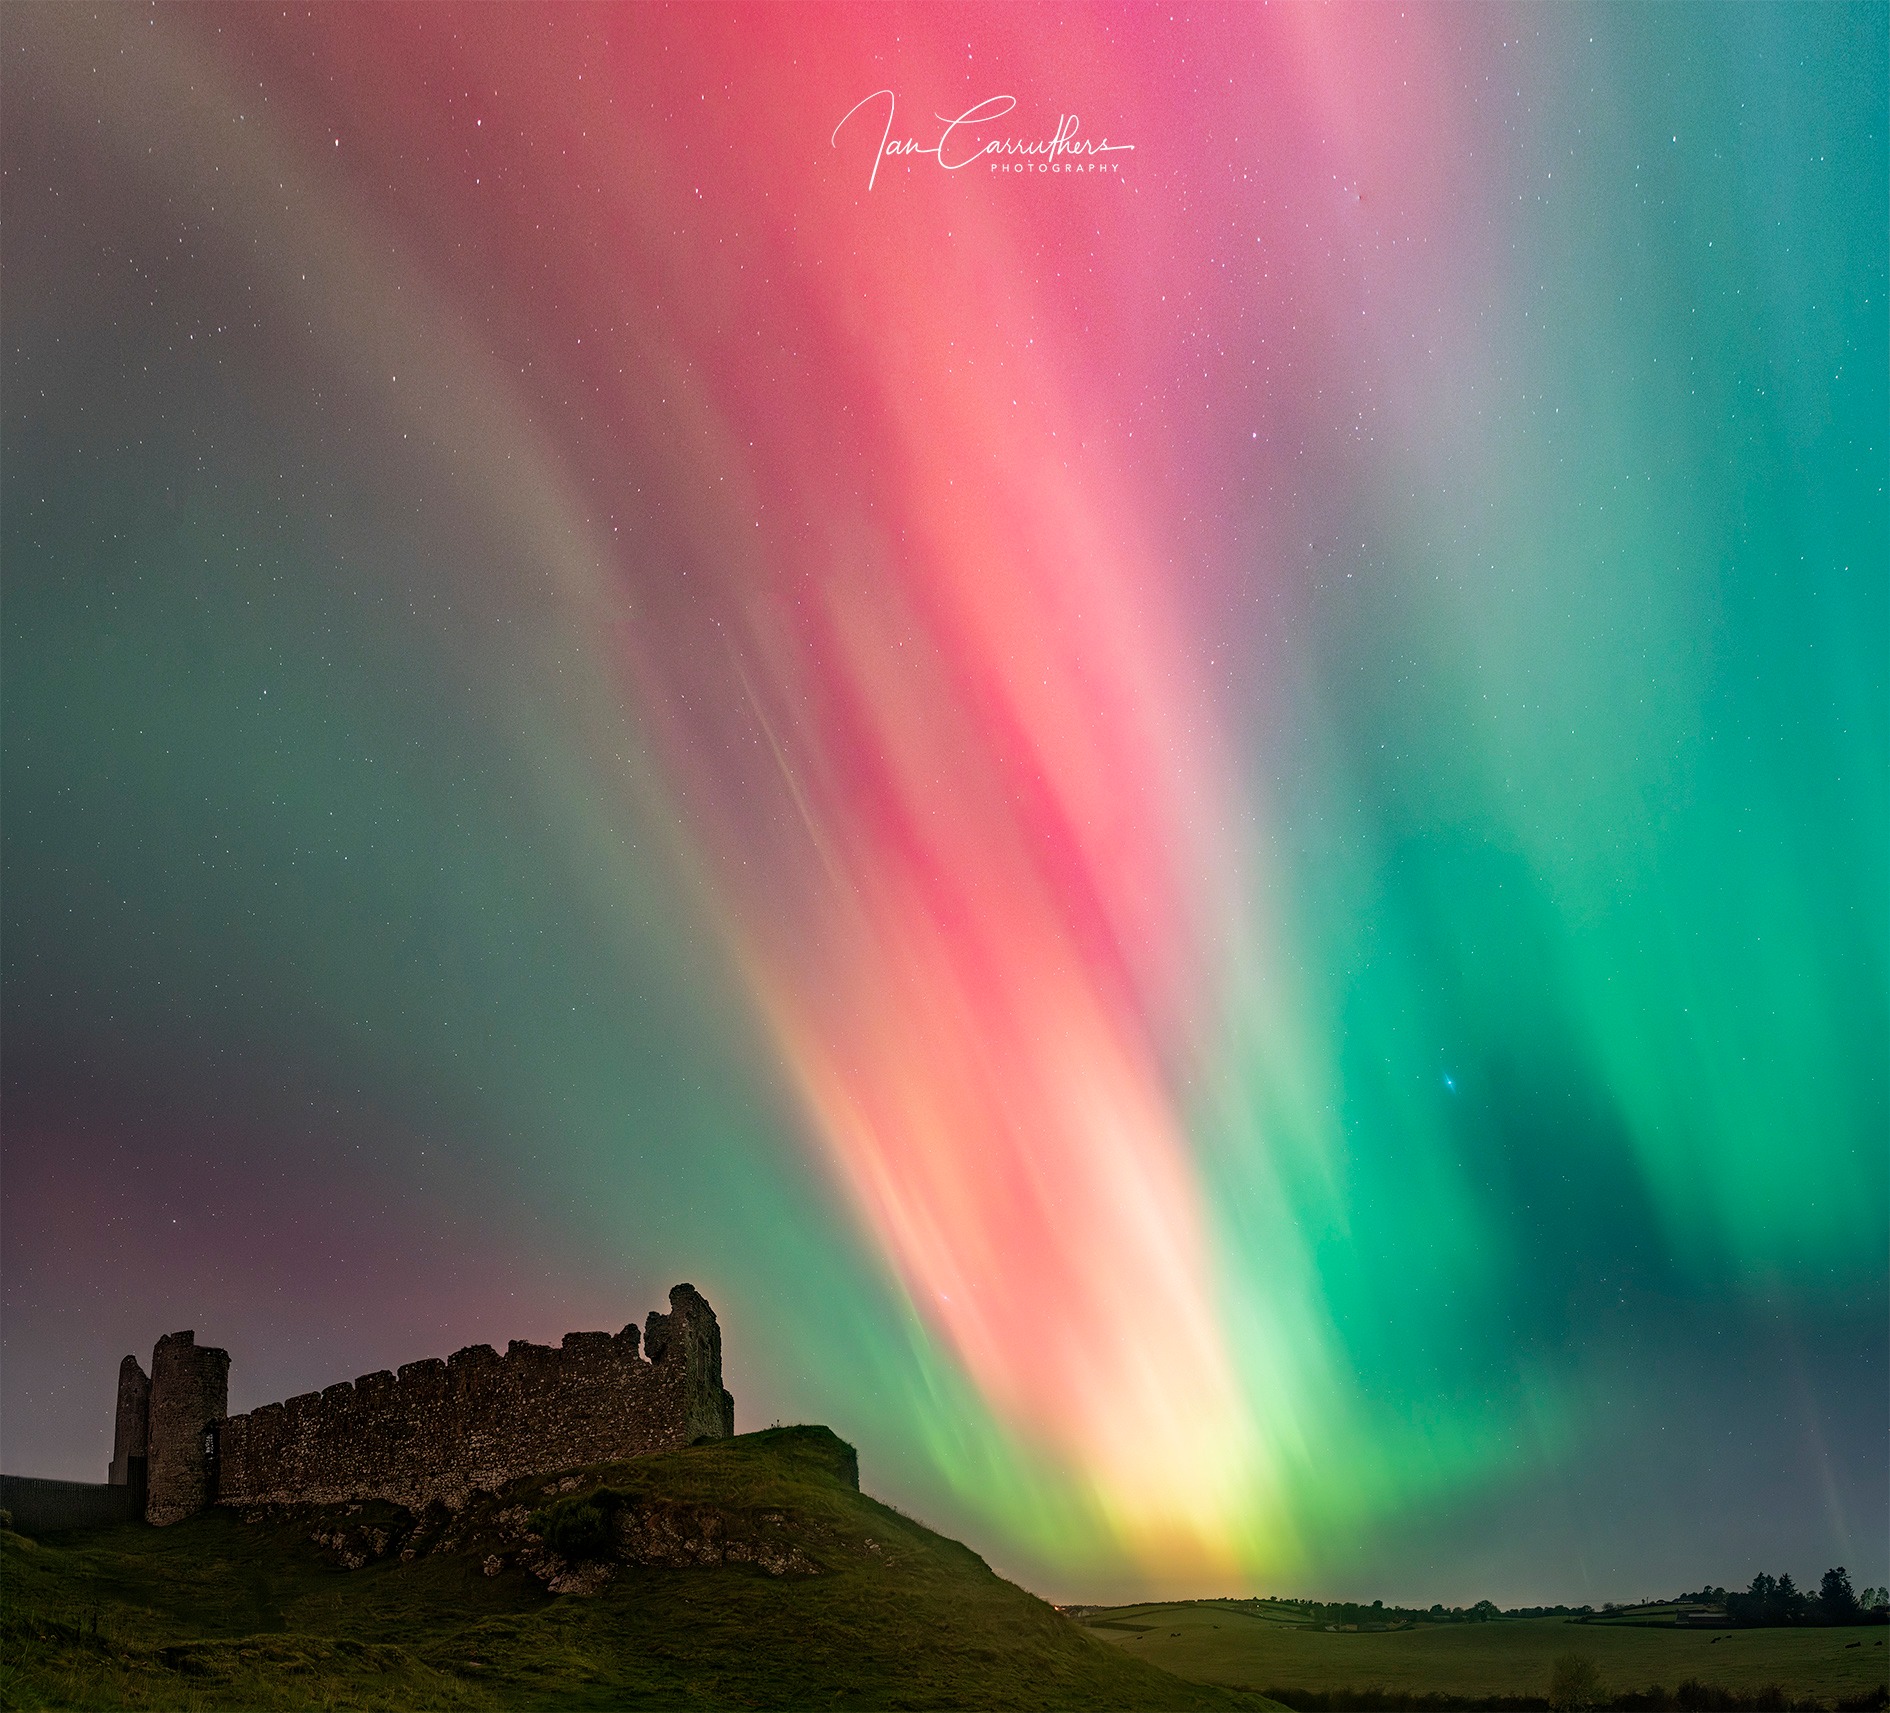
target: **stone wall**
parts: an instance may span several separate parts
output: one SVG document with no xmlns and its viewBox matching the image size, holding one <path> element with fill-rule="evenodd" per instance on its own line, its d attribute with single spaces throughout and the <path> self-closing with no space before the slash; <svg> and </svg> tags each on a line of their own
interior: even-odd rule
<svg viewBox="0 0 1890 1713">
<path fill-rule="evenodd" d="M 142 1519 L 142 1500 L 128 1485 L 101 1485 L 0 1474 L 0 1507 L 9 1513 L 13 1527 L 25 1534 L 41 1534 L 69 1529 L 92 1528 Z"/>
<path fill-rule="evenodd" d="M 327 1503 L 379 1498 L 416 1510 L 437 1500 L 455 1508 L 477 1489 L 493 1490 L 520 1476 L 640 1456 L 733 1434 L 733 1401 L 722 1388 L 719 1326 L 711 1306 L 688 1284 L 670 1292 L 671 1313 L 649 1315 L 643 1356 L 634 1323 L 619 1333 L 571 1333 L 556 1348 L 514 1341 L 503 1356 L 483 1345 L 346 1382 L 216 1423 L 216 1500 L 222 1504 Z"/>
<path fill-rule="evenodd" d="M 146 1519 L 155 1524 L 169 1524 L 202 1509 L 215 1498 L 213 1465 L 206 1453 L 205 1433 L 227 1413 L 228 1352 L 194 1345 L 194 1332 L 186 1331 L 162 1337 L 154 1348 L 148 1407 L 148 1453 Z"/>
</svg>

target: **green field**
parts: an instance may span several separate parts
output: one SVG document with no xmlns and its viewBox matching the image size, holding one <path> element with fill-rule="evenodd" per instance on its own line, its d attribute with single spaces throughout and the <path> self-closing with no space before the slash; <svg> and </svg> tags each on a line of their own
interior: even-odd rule
<svg viewBox="0 0 1890 1713">
<path fill-rule="evenodd" d="M 846 1478 L 850 1452 L 825 1429 L 782 1429 L 598 1471 L 560 1498 L 547 1476 L 475 1505 L 432 1539 L 407 1534 L 392 1508 L 305 1510 L 248 1523 L 229 1513 L 205 1514 L 163 1530 L 131 1525 L 35 1540 L 0 1533 L 4 1610 L 0 1615 L 0 1704 L 8 1708 L 504 1709 L 767 1708 L 1265 1709 L 1259 1698 L 1178 1680 L 1121 1652 L 992 1572 L 969 1550 L 857 1492 Z M 791 1551 L 796 1573 L 769 1576 L 756 1562 L 675 1569 L 622 1563 L 600 1594 L 553 1596 L 510 1555 L 531 1505 L 581 1509 L 604 1483 L 629 1514 L 672 1518 L 709 1507 L 738 1535 L 751 1518 L 778 1562 Z M 374 1529 L 393 1532 L 361 1569 L 340 1569 L 310 1535 L 346 1533 L 350 1551 Z"/>
<path fill-rule="evenodd" d="M 1197 1681 L 1262 1688 L 1328 1690 L 1376 1688 L 1471 1696 L 1546 1695 L 1553 1657 L 1572 1650 L 1593 1658 L 1610 1690 L 1640 1691 L 1657 1682 L 1670 1689 L 1689 1678 L 1746 1694 L 1776 1682 L 1792 1696 L 1830 1701 L 1867 1692 L 1887 1679 L 1884 1627 L 1699 1631 L 1626 1624 L 1581 1624 L 1559 1619 L 1428 1625 L 1390 1632 L 1332 1633 L 1269 1620 L 1230 1603 L 1129 1606 L 1085 1614 L 1086 1626 L 1127 1654 Z"/>
</svg>

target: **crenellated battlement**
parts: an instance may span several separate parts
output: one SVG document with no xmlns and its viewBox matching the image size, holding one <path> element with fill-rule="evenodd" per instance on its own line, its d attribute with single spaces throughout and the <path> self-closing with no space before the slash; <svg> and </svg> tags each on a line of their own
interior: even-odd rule
<svg viewBox="0 0 1890 1713">
<path fill-rule="evenodd" d="M 149 1521 L 169 1522 L 209 1503 L 245 1505 L 386 1500 L 415 1510 L 437 1501 L 456 1508 L 475 1490 L 491 1490 L 523 1475 L 641 1456 L 733 1434 L 733 1400 L 721 1385 L 720 1327 L 708 1302 L 686 1283 L 670 1291 L 670 1313 L 651 1313 L 644 1331 L 571 1332 L 555 1347 L 514 1339 L 503 1354 L 483 1344 L 344 1381 L 236 1416 L 224 1415 L 220 1385 L 228 1373 L 225 1353 L 196 1349 L 187 1333 L 160 1342 L 149 1390 L 152 1459 Z M 143 1374 L 130 1359 L 120 1387 L 118 1469 L 138 1435 L 129 1418 Z M 162 1497 L 156 1427 L 160 1414 L 168 1424 Z"/>
</svg>

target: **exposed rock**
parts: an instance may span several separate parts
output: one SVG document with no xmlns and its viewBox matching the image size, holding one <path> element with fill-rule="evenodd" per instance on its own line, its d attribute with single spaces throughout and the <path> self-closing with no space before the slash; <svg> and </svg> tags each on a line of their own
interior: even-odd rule
<svg viewBox="0 0 1890 1713">
<path fill-rule="evenodd" d="M 555 1555 L 544 1555 L 544 1579 L 549 1592 L 560 1595 L 594 1596 L 616 1576 L 617 1567 L 611 1563 L 591 1562 L 569 1565 Z"/>
<path fill-rule="evenodd" d="M 623 1566 L 672 1571 L 745 1570 L 775 1577 L 822 1575 L 841 1555 L 891 1564 L 893 1556 L 873 1537 L 846 1537 L 790 1509 L 675 1500 L 600 1483 L 599 1473 L 574 1472 L 549 1480 L 525 1479 L 500 1494 L 474 1491 L 457 1510 L 438 1501 L 417 1512 L 380 1502 L 251 1506 L 242 1513 L 246 1523 L 289 1530 L 314 1544 L 331 1563 L 351 1571 L 393 1558 L 406 1565 L 430 1555 L 462 1553 L 477 1560 L 488 1578 L 514 1566 L 559 1595 L 594 1596 Z"/>
<path fill-rule="evenodd" d="M 386 1555 L 395 1537 L 388 1529 L 371 1526 L 359 1526 L 350 1528 L 318 1529 L 308 1537 L 334 1562 L 349 1570 L 356 1570 Z"/>
<path fill-rule="evenodd" d="M 823 1568 L 791 1538 L 785 1512 L 750 1513 L 709 1504 L 687 1504 L 649 1500 L 621 1506 L 614 1518 L 616 1544 L 624 1561 L 644 1566 L 679 1568 L 751 1564 L 771 1575 L 819 1575 Z"/>
</svg>

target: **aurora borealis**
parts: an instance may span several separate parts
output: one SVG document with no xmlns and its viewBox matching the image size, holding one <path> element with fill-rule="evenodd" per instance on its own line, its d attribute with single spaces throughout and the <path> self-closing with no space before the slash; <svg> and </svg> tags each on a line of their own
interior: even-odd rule
<svg viewBox="0 0 1890 1713">
<path fill-rule="evenodd" d="M 8 7 L 4 49 L 5 1448 L 8 1469 L 97 1479 L 117 1357 L 178 1326 L 231 1349 L 233 1408 L 467 1343 L 622 1325 L 689 1277 L 720 1312 L 740 1427 L 820 1419 L 860 1445 L 866 1483 L 1049 1594 L 1313 1589 L 1403 1599 L 1607 1599 L 1845 1562 L 1859 1584 L 1889 1580 L 1885 1319 L 1890 1312 L 1890 732 L 1886 728 L 1886 18 L 1883 7 L 393 7 Z M 1028 144 L 1075 112 L 1109 157 L 886 155 L 849 111 L 884 88 L 899 140 L 1009 93 L 982 135 Z"/>
</svg>

